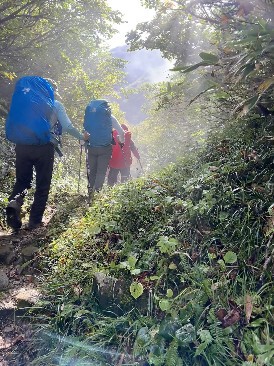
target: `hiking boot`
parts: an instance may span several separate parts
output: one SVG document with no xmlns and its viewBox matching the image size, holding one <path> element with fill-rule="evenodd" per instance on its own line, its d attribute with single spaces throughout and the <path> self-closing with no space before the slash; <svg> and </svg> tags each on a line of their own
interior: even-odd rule
<svg viewBox="0 0 274 366">
<path fill-rule="evenodd" d="M 38 222 L 29 221 L 28 225 L 26 226 L 26 230 L 31 230 L 29 231 L 37 229 L 39 227 L 45 226 L 44 225 L 44 223 L 42 221 Z"/>
<path fill-rule="evenodd" d="M 94 196 L 94 191 L 92 190 L 91 189 L 88 193 L 88 201 L 87 202 L 90 207 L 93 202 Z"/>
<path fill-rule="evenodd" d="M 26 229 L 27 230 L 31 230 L 29 231 L 34 230 L 37 228 L 44 226 L 44 223 L 42 222 L 35 223 L 31 221 L 30 221 L 27 226 Z"/>
<path fill-rule="evenodd" d="M 21 206 L 16 200 L 11 200 L 6 208 L 6 212 L 7 224 L 8 226 L 15 230 L 19 230 L 21 228 L 22 224 L 20 216 Z"/>
</svg>

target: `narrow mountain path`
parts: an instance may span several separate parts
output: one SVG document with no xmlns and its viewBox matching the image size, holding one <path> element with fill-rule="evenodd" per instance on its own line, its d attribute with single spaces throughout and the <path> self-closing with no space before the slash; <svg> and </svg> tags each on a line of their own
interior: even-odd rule
<svg viewBox="0 0 274 366">
<path fill-rule="evenodd" d="M 29 309 L 35 306 L 41 297 L 41 292 L 40 285 L 43 279 L 43 269 L 41 266 L 42 253 L 44 249 L 53 238 L 60 235 L 70 224 L 70 220 L 80 219 L 85 213 L 88 207 L 87 202 L 87 197 L 76 194 L 70 195 L 64 193 L 58 195 L 58 200 L 52 200 L 47 207 L 44 216 L 44 226 L 31 231 L 22 228 L 17 234 L 0 228 L 0 366 L 28 366 L 36 351 L 33 347 L 33 332 L 28 313 Z M 25 216 L 23 220 L 28 219 Z"/>
<path fill-rule="evenodd" d="M 47 225 L 32 231 L 22 229 L 17 234 L 0 230 L 0 366 L 27 365 L 32 352 L 30 342 L 32 332 L 26 315 L 28 310 L 37 303 L 41 294 L 39 288 L 39 278 L 40 272 L 37 265 L 39 260 L 39 252 L 43 242 L 47 239 Z"/>
</svg>

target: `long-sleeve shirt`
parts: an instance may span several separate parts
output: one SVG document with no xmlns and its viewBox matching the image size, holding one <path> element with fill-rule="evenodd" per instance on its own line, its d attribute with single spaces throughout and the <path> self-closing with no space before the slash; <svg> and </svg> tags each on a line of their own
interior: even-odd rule
<svg viewBox="0 0 274 366">
<path fill-rule="evenodd" d="M 113 116 L 111 116 L 112 122 L 112 128 L 116 130 L 118 133 L 119 138 L 118 136 L 118 138 L 121 143 L 124 143 L 125 139 L 125 134 L 123 129 L 116 118 Z"/>
<path fill-rule="evenodd" d="M 72 136 L 79 140 L 83 140 L 84 139 L 83 134 L 80 133 L 72 124 L 66 112 L 65 108 L 62 103 L 56 100 L 55 99 L 54 106 L 54 107 L 57 119 L 60 123 L 62 127 L 62 129 L 64 133 L 68 133 Z"/>
</svg>

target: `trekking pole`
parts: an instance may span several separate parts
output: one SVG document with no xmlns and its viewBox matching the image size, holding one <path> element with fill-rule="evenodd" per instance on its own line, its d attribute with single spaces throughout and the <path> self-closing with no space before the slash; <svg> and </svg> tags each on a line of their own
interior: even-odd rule
<svg viewBox="0 0 274 366">
<path fill-rule="evenodd" d="M 82 158 L 83 146 L 80 142 L 80 159 L 79 166 L 78 181 L 78 186 L 77 191 L 79 195 L 80 189 L 80 178 L 81 174 Z"/>
<path fill-rule="evenodd" d="M 87 176 L 88 186 L 87 184 L 88 194 L 88 204 L 90 204 L 91 200 L 91 195 L 92 195 L 90 183 L 90 169 L 88 157 L 88 148 L 86 143 L 85 145 L 86 161 Z"/>
<path fill-rule="evenodd" d="M 143 173 L 144 175 L 145 173 L 141 163 L 140 159 L 138 159 L 139 164 Z"/>
</svg>

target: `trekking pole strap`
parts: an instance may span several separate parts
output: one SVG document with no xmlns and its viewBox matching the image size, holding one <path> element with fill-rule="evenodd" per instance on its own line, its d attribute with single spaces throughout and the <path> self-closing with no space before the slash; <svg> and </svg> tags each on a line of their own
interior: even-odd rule
<svg viewBox="0 0 274 366">
<path fill-rule="evenodd" d="M 54 148 L 56 152 L 59 156 L 61 158 L 63 155 L 62 151 L 60 150 L 58 146 L 55 145 Z"/>
</svg>

